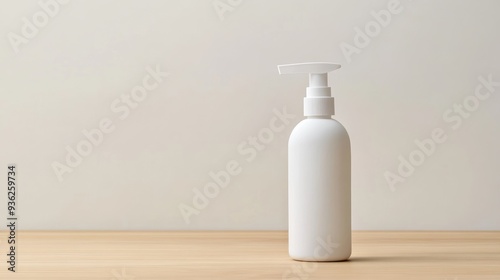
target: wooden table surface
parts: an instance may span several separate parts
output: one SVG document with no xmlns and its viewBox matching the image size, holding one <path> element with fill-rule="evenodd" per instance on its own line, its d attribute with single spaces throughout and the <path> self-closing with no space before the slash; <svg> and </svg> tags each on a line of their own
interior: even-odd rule
<svg viewBox="0 0 500 280">
<path fill-rule="evenodd" d="M 500 232 L 353 232 L 353 253 L 350 260 L 345 262 L 313 263 L 292 261 L 287 254 L 287 233 L 282 231 L 208 232 L 148 232 L 22 231 L 17 233 L 17 273 L 7 272 L 6 253 L 6 231 L 1 231 L 0 236 L 0 279 L 95 279 L 118 280 L 175 279 L 380 279 L 429 279 L 452 280 L 475 279 L 500 279 Z"/>
</svg>

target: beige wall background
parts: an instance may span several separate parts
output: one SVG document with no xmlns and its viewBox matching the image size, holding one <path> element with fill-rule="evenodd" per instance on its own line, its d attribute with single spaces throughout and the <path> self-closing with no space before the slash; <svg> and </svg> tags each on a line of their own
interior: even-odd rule
<svg viewBox="0 0 500 280">
<path fill-rule="evenodd" d="M 87 1 L 1 1 L 0 58 L 0 181 L 7 185 L 7 164 L 17 164 L 19 229 L 173 230 L 224 229 L 287 229 L 287 140 L 292 129 L 302 118 L 302 100 L 307 82 L 307 76 L 278 76 L 276 64 L 313 61 L 341 62 L 343 68 L 330 77 L 336 99 L 337 118 L 346 126 L 352 141 L 352 217 L 355 230 L 500 230 L 500 123 L 500 22 L 498 1 L 340 1 L 322 0 L 300 1 L 229 0 L 135 1 L 129 0 Z M 6 187 L 0 193 L 0 220 L 6 220 Z"/>
</svg>

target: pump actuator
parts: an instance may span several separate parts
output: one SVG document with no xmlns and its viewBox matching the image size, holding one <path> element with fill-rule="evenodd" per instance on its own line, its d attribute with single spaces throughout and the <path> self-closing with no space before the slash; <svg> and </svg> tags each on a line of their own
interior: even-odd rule
<svg viewBox="0 0 500 280">
<path fill-rule="evenodd" d="M 306 96 L 304 99 L 304 116 L 329 116 L 334 115 L 334 99 L 331 95 L 331 89 L 328 85 L 328 75 L 327 73 L 340 68 L 342 65 L 325 62 L 312 62 L 310 63 L 300 63 L 294 64 L 278 65 L 278 70 L 280 74 L 289 74 L 304 73 L 309 74 L 309 86 L 306 91 Z"/>
</svg>

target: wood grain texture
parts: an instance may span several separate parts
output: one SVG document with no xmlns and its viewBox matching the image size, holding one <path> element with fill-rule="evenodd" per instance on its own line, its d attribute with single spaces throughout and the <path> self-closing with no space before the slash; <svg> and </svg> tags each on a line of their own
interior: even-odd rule
<svg viewBox="0 0 500 280">
<path fill-rule="evenodd" d="M 144 232 L 26 231 L 18 232 L 18 273 L 7 272 L 6 255 L 6 231 L 1 233 L 0 251 L 1 255 L 0 279 L 95 279 L 118 280 L 179 279 L 399 279 L 437 279 L 444 280 L 483 279 L 500 280 L 500 232 L 353 232 L 353 253 L 349 262 L 311 263 L 292 261 L 287 254 L 287 233 L 282 231 L 210 232 Z"/>
</svg>

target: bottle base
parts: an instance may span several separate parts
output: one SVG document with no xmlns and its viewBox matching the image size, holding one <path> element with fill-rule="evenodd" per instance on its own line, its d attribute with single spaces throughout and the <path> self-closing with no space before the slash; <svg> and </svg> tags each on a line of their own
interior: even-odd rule
<svg viewBox="0 0 500 280">
<path fill-rule="evenodd" d="M 323 257 L 319 258 L 311 256 L 297 256 L 290 254 L 289 255 L 292 259 L 296 261 L 307 262 L 340 262 L 349 261 L 350 256 L 352 256 L 350 254 L 345 256 L 333 256 Z"/>
</svg>

